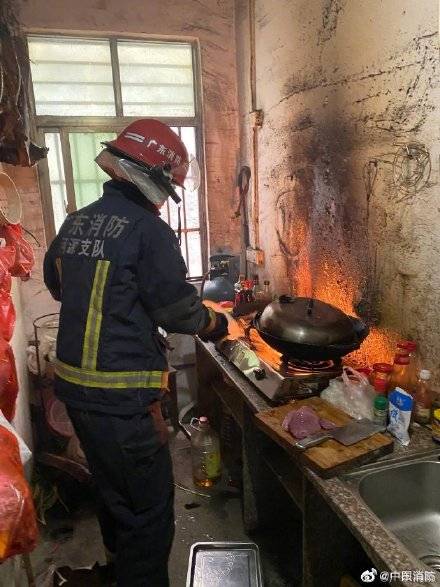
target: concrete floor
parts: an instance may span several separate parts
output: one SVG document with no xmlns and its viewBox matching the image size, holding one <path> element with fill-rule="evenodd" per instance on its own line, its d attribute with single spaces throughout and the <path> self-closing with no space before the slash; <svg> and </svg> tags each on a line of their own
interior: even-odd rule
<svg viewBox="0 0 440 587">
<path fill-rule="evenodd" d="M 245 534 L 242 522 L 241 501 L 237 491 L 220 484 L 210 493 L 206 493 L 211 497 L 203 497 L 177 487 L 175 503 L 176 519 L 176 534 L 169 565 L 171 586 L 178 587 L 185 586 L 190 547 L 196 541 L 256 541 L 260 547 L 266 586 L 273 587 L 293 587 L 299 584 L 299 557 L 300 545 L 294 540 L 289 542 L 288 535 L 283 529 L 250 538 Z M 75 568 L 91 566 L 97 561 L 103 565 L 105 558 L 97 522 L 90 507 L 85 506 L 71 516 L 62 515 L 48 516 L 48 523 L 42 532 L 40 543 L 31 556 L 33 567 L 38 580 L 38 587 L 52 587 L 51 579 L 54 569 L 65 566 Z M 192 482 L 189 440 L 180 433 L 171 440 L 176 483 L 191 490 L 195 490 Z M 6 587 L 15 583 L 3 579 L 0 573 L 0 585 Z M 300 527 L 292 527 L 292 537 L 300 535 Z M 26 583 L 23 578 L 15 584 L 25 587 Z M 187 509 L 188 504 L 198 504 L 197 508 Z"/>
</svg>

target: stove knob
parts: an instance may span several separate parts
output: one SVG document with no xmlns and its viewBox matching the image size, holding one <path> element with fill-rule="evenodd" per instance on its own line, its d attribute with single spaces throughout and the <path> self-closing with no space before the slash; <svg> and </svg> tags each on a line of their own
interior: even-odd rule
<svg viewBox="0 0 440 587">
<path fill-rule="evenodd" d="M 263 380 L 266 376 L 266 371 L 262 368 L 256 368 L 253 372 L 257 380 Z"/>
</svg>

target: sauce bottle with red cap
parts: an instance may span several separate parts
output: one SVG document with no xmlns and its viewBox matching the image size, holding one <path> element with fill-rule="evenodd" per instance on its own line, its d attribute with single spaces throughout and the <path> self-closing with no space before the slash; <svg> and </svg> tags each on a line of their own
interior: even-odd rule
<svg viewBox="0 0 440 587">
<path fill-rule="evenodd" d="M 391 375 L 393 371 L 393 365 L 385 363 L 375 363 L 373 366 L 373 370 L 370 376 L 370 380 L 377 394 L 382 395 L 387 395 L 390 387 L 390 383 Z"/>
<path fill-rule="evenodd" d="M 398 387 L 409 393 L 413 393 L 414 386 L 412 380 L 412 374 L 410 368 L 410 354 L 406 344 L 407 341 L 402 341 L 397 344 L 390 381 L 390 389 L 392 390 Z"/>
</svg>

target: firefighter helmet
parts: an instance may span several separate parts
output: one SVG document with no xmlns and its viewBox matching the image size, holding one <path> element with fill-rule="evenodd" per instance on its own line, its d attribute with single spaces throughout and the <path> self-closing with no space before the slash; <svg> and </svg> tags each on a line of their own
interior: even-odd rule
<svg viewBox="0 0 440 587">
<path fill-rule="evenodd" d="M 115 140 L 104 143 L 112 152 L 146 167 L 146 171 L 155 170 L 160 170 L 169 178 L 171 182 L 182 188 L 186 187 L 185 180 L 189 175 L 194 176 L 194 170 L 189 171 L 194 165 L 181 138 L 165 124 L 155 119 L 140 119 L 127 126 Z"/>
</svg>

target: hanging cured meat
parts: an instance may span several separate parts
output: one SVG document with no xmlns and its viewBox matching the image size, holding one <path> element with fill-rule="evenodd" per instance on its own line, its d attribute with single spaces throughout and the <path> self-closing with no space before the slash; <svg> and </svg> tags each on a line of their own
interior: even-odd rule
<svg viewBox="0 0 440 587">
<path fill-rule="evenodd" d="M 13 11 L 13 0 L 1 0 L 0 5 L 0 162 L 23 166 L 31 166 L 40 159 L 46 156 L 48 149 L 39 147 L 30 140 L 30 111 L 28 90 L 30 79 L 30 70 L 25 39 L 19 35 L 19 27 Z"/>
</svg>

